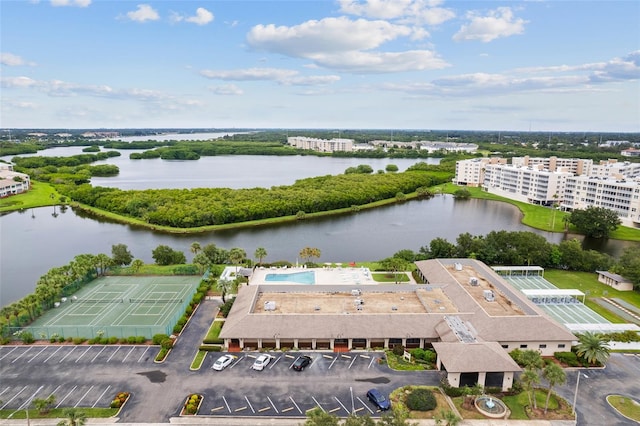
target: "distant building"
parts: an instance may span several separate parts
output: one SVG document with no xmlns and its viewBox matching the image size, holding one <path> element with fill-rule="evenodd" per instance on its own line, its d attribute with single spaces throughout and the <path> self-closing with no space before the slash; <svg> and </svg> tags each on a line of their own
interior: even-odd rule
<svg viewBox="0 0 640 426">
<path fill-rule="evenodd" d="M 640 157 L 640 149 L 634 148 L 629 148 L 621 151 L 621 155 L 627 157 Z"/>
<path fill-rule="evenodd" d="M 493 157 L 491 158 L 477 158 L 458 161 L 456 164 L 456 174 L 453 183 L 457 185 L 461 185 L 473 187 L 480 187 L 484 181 L 486 164 L 507 164 L 507 160 L 503 158 Z"/>
<path fill-rule="evenodd" d="M 596 271 L 598 274 L 598 281 L 607 285 L 617 290 L 622 291 L 633 291 L 633 283 L 627 279 L 620 275 L 606 271 Z"/>
<path fill-rule="evenodd" d="M 554 156 L 550 157 L 533 157 L 525 156 L 523 157 L 514 157 L 510 160 L 512 165 L 520 167 L 530 167 L 542 165 L 544 169 L 551 171 L 557 171 L 561 169 L 568 171 L 576 175 L 590 174 L 593 164 L 593 160 L 566 158 L 559 158 Z"/>
<path fill-rule="evenodd" d="M 30 188 L 30 179 L 29 175 L 23 173 L 15 172 L 12 165 L 8 164 L 0 164 L 0 198 L 2 198 L 28 191 Z"/>
<path fill-rule="evenodd" d="M 452 152 L 458 152 L 475 153 L 478 148 L 478 144 L 467 143 L 445 142 L 420 141 L 416 143 L 418 144 L 421 150 L 426 150 L 430 153 L 441 151 Z"/>
<path fill-rule="evenodd" d="M 486 191 L 512 199 L 532 204 L 549 206 L 560 203 L 563 199 L 567 177 L 573 177 L 572 173 L 563 168 L 553 171 L 544 168 L 542 164 L 530 167 L 499 164 L 485 166 L 485 177 L 482 186 Z"/>
<path fill-rule="evenodd" d="M 311 150 L 321 152 L 333 152 L 340 151 L 349 152 L 353 151 L 354 140 L 352 139 L 335 138 L 330 140 L 297 136 L 287 138 L 288 144 L 297 148 L 307 150 Z"/>
</svg>

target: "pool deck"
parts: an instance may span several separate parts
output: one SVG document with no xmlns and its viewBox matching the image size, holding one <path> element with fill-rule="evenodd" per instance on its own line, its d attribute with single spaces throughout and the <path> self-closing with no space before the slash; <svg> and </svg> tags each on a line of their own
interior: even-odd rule
<svg viewBox="0 0 640 426">
<path fill-rule="evenodd" d="M 290 284 L 302 284 L 294 281 L 266 281 L 267 274 L 290 274 L 302 272 L 315 272 L 315 284 L 330 285 L 342 284 L 351 286 L 356 285 L 378 284 L 372 279 L 370 269 L 361 267 L 336 267 L 314 268 L 293 267 L 287 268 L 262 268 L 255 269 L 249 281 L 249 285 Z"/>
</svg>

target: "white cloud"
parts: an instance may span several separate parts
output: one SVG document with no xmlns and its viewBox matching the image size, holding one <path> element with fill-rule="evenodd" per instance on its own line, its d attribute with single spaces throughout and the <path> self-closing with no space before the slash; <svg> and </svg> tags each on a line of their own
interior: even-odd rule
<svg viewBox="0 0 640 426">
<path fill-rule="evenodd" d="M 216 71 L 212 70 L 204 70 L 199 73 L 206 78 L 228 81 L 273 81 L 283 85 L 302 86 L 310 86 L 331 84 L 340 80 L 340 76 L 330 75 L 301 76 L 298 71 L 285 69 L 269 68 L 251 68 L 247 69 L 227 70 Z"/>
<path fill-rule="evenodd" d="M 317 21 L 313 20 L 294 26 L 257 25 L 251 29 L 247 36 L 247 43 L 255 49 L 277 53 L 292 57 L 312 60 L 316 65 L 349 72 L 362 73 L 373 73 L 396 72 L 442 68 L 449 65 L 429 50 L 413 50 L 401 52 L 377 52 L 373 50 L 385 43 L 401 37 L 423 38 L 427 34 L 419 29 L 378 20 L 372 21 L 361 19 L 354 20 L 344 17 L 339 18 L 327 18 Z"/>
<path fill-rule="evenodd" d="M 23 58 L 17 55 L 15 55 L 11 53 L 1 53 L 0 56 L 0 64 L 7 66 L 18 66 L 25 65 L 25 62 Z"/>
<path fill-rule="evenodd" d="M 252 28 L 247 36 L 247 41 L 252 48 L 284 54 L 288 56 L 307 58 L 315 54 L 373 49 L 398 37 L 411 35 L 412 31 L 409 27 L 392 24 L 381 20 L 371 21 L 363 19 L 351 20 L 344 17 L 308 21 L 302 24 L 294 26 L 257 25 Z"/>
<path fill-rule="evenodd" d="M 462 26 L 460 30 L 453 36 L 453 40 L 458 41 L 475 40 L 479 40 L 483 42 L 489 42 L 498 38 L 507 37 L 524 33 L 524 26 L 528 22 L 520 18 L 515 18 L 510 7 L 500 7 L 491 11 L 485 16 L 481 16 L 474 12 L 467 13 L 467 18 L 470 22 Z"/>
<path fill-rule="evenodd" d="M 175 22 L 181 22 L 183 21 L 197 24 L 198 25 L 206 25 L 214 20 L 214 16 L 211 12 L 206 9 L 199 7 L 196 11 L 196 15 L 186 17 L 180 14 L 176 13 L 172 14 L 171 20 Z"/>
<path fill-rule="evenodd" d="M 455 17 L 455 13 L 448 9 L 437 7 L 443 2 L 439 0 L 424 1 L 426 0 L 368 0 L 363 2 L 356 0 L 339 0 L 340 8 L 341 12 L 353 15 L 377 19 L 396 20 L 403 22 L 410 22 L 422 25 L 438 25 Z"/>
<path fill-rule="evenodd" d="M 5 77 L 0 80 L 1 87 L 10 88 L 18 88 L 33 87 L 38 85 L 38 82 L 28 77 L 23 76 L 19 77 Z"/>
<path fill-rule="evenodd" d="M 87 7 L 91 4 L 91 0 L 51 0 L 51 5 L 55 7 L 68 6 Z"/>
<path fill-rule="evenodd" d="M 227 85 L 215 86 L 208 88 L 214 93 L 220 95 L 241 95 L 245 92 L 237 86 L 233 84 L 229 84 Z"/>
<path fill-rule="evenodd" d="M 160 19 L 159 15 L 156 10 L 153 9 L 150 5 L 146 4 L 139 4 L 137 10 L 128 12 L 126 14 L 127 18 L 133 21 L 139 22 L 154 21 Z"/>
</svg>

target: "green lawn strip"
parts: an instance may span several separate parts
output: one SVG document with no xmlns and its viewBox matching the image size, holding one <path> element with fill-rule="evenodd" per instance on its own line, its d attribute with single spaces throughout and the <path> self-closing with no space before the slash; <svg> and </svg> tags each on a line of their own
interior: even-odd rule
<svg viewBox="0 0 640 426">
<path fill-rule="evenodd" d="M 619 395 L 608 395 L 607 398 L 607 402 L 620 413 L 630 419 L 640 422 L 640 403 L 628 397 L 623 396 Z"/>
<path fill-rule="evenodd" d="M 144 264 L 138 271 L 134 271 L 132 267 L 130 266 L 119 268 L 115 268 L 109 271 L 109 275 L 122 276 L 138 275 L 140 276 L 151 275 L 166 276 L 170 276 L 174 275 L 174 269 L 178 266 L 184 266 L 182 265 L 166 265 L 148 264 Z"/>
<path fill-rule="evenodd" d="M 224 325 L 224 321 L 216 320 L 211 325 L 204 340 L 206 342 L 212 342 L 218 339 L 219 339 L 219 335 L 223 325 Z"/>
<path fill-rule="evenodd" d="M 0 212 L 9 211 L 32 208 L 55 205 L 60 203 L 60 196 L 51 185 L 41 182 L 31 182 L 31 188 L 28 192 L 0 199 Z"/>
<path fill-rule="evenodd" d="M 502 400 L 511 411 L 510 419 L 519 420 L 530 420 L 530 419 L 525 410 L 529 403 L 529 398 L 526 392 L 522 392 L 517 395 L 503 397 Z M 538 408 L 544 409 L 547 393 L 546 389 L 536 389 L 535 394 L 536 403 Z M 553 392 L 550 398 L 548 410 L 556 410 L 560 407 L 557 398 Z"/>
<path fill-rule="evenodd" d="M 84 413 L 87 418 L 107 418 L 115 416 L 118 412 L 119 408 L 86 408 L 78 407 L 77 410 Z M 38 409 L 29 409 L 29 419 L 61 419 L 65 418 L 64 411 L 68 408 L 51 408 L 47 414 L 40 414 Z M 26 413 L 24 409 L 18 410 L 5 409 L 0 411 L 0 419 L 7 419 L 10 415 L 12 419 L 26 419 Z"/>
<path fill-rule="evenodd" d="M 386 357 L 388 365 L 391 369 L 402 371 L 421 371 L 426 369 L 424 364 L 408 362 L 400 356 L 395 355 L 392 351 L 386 351 Z"/>
<path fill-rule="evenodd" d="M 546 207 L 539 206 L 513 200 L 483 191 L 481 188 L 473 187 L 463 187 L 455 185 L 451 183 L 447 183 L 433 188 L 442 193 L 452 194 L 457 190 L 463 188 L 468 190 L 473 198 L 483 199 L 506 202 L 515 206 L 523 213 L 522 223 L 528 226 L 545 231 L 560 232 L 564 232 L 565 228 L 564 218 L 570 213 L 559 211 Z M 621 226 L 618 229 L 611 233 L 610 238 L 622 240 L 640 241 L 640 230 Z M 570 224 L 569 232 L 578 233 L 574 226 Z"/>
<path fill-rule="evenodd" d="M 559 288 L 564 289 L 575 289 L 588 293 L 587 298 L 596 298 L 600 297 L 617 298 L 625 301 L 635 306 L 640 309 L 640 292 L 634 291 L 619 291 L 598 281 L 595 273 L 569 271 L 548 269 L 544 273 L 544 278 Z M 600 305 L 596 305 L 594 301 L 586 305 L 590 307 L 595 305 L 599 310 L 603 309 Z M 628 322 L 620 320 L 616 322 Z"/>
<path fill-rule="evenodd" d="M 205 358 L 207 353 L 207 351 L 199 350 L 196 354 L 191 364 L 190 369 L 191 370 L 198 370 L 200 369 Z"/>
<path fill-rule="evenodd" d="M 379 282 L 388 283 L 405 282 L 409 282 L 410 280 L 406 273 L 401 271 L 396 274 L 392 273 L 373 273 L 371 274 L 374 281 Z"/>
</svg>

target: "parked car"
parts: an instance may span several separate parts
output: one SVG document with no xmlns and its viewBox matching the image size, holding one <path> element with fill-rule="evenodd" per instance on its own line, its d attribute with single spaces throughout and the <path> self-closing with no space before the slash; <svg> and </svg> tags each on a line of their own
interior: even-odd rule
<svg viewBox="0 0 640 426">
<path fill-rule="evenodd" d="M 378 389 L 372 388 L 367 393 L 367 398 L 378 408 L 383 411 L 389 410 L 390 406 L 390 402 L 388 398 L 383 395 Z"/>
<path fill-rule="evenodd" d="M 223 355 L 218 358 L 213 365 L 212 368 L 217 371 L 221 371 L 222 370 L 232 363 L 237 357 L 233 355 L 230 355 L 226 354 L 228 355 Z"/>
<path fill-rule="evenodd" d="M 252 366 L 252 369 L 259 371 L 263 370 L 269 363 L 271 360 L 271 356 L 264 354 L 262 354 L 257 357 Z"/>
<path fill-rule="evenodd" d="M 304 355 L 303 356 L 299 356 L 294 362 L 292 366 L 293 369 L 297 371 L 302 371 L 306 367 L 311 364 L 312 360 L 312 358 L 308 356 Z"/>
</svg>

